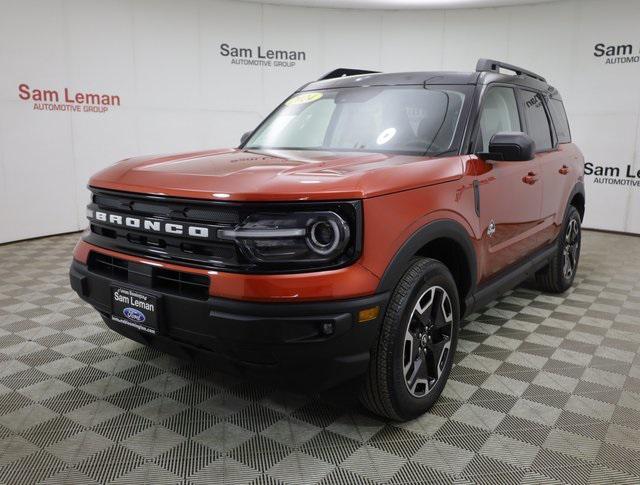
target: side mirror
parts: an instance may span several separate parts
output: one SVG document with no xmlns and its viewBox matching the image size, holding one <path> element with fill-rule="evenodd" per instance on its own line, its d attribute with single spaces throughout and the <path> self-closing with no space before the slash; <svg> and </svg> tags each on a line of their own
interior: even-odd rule
<svg viewBox="0 0 640 485">
<path fill-rule="evenodd" d="M 491 137 L 489 144 L 489 153 L 482 153 L 477 155 L 484 160 L 519 161 L 528 161 L 533 159 L 535 154 L 535 142 L 530 136 L 522 132 L 498 132 Z"/>
<path fill-rule="evenodd" d="M 246 142 L 253 132 L 254 131 L 247 131 L 241 135 L 240 144 L 242 145 Z"/>
</svg>

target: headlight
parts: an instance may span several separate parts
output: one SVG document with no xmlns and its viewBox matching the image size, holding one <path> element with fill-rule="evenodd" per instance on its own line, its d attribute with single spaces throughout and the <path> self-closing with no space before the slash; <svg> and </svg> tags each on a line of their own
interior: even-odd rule
<svg viewBox="0 0 640 485">
<path fill-rule="evenodd" d="M 349 226 L 355 224 L 355 217 L 347 217 L 330 210 L 321 210 L 281 213 L 266 212 L 251 214 L 239 225 L 232 229 L 219 229 L 216 236 L 220 239 L 234 241 L 248 260 L 261 264 L 275 264 L 290 263 L 296 266 L 311 266 L 339 264 L 352 259 L 357 255 L 356 242 L 354 238 L 355 228 Z"/>
<path fill-rule="evenodd" d="M 315 221 L 308 228 L 306 239 L 307 243 L 312 250 L 319 255 L 328 256 L 340 249 L 348 242 L 349 236 L 349 230 L 348 225 L 338 216 L 333 214 Z"/>
</svg>

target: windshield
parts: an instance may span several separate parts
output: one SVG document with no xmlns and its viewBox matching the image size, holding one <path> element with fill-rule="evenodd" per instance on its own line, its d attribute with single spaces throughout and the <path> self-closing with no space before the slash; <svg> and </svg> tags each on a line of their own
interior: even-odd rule
<svg viewBox="0 0 640 485">
<path fill-rule="evenodd" d="M 421 155 L 441 153 L 457 149 L 454 142 L 464 103 L 465 95 L 462 86 L 432 86 L 425 88 L 421 86 L 396 86 L 341 88 L 302 92 L 293 95 L 263 123 L 245 144 L 243 148 L 389 152 Z"/>
</svg>

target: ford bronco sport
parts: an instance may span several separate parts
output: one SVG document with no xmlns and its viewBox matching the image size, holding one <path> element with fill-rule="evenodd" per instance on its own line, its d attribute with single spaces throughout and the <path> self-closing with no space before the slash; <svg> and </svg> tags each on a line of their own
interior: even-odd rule
<svg viewBox="0 0 640 485">
<path fill-rule="evenodd" d="M 87 212 L 90 224 L 76 247 L 69 277 L 74 290 L 101 313 L 108 327 L 132 339 L 184 357 L 204 357 L 222 367 L 242 368 L 250 374 L 276 374 L 317 388 L 362 375 L 361 401 L 373 412 L 400 421 L 424 413 L 440 396 L 451 369 L 462 318 L 532 275 L 543 291 L 564 292 L 572 284 L 578 263 L 584 210 L 583 157 L 572 141 L 561 96 L 540 76 L 519 67 L 481 58 L 474 73 L 430 72 L 384 73 L 341 68 L 298 89 L 235 148 L 123 160 L 90 178 L 92 196 Z"/>
</svg>

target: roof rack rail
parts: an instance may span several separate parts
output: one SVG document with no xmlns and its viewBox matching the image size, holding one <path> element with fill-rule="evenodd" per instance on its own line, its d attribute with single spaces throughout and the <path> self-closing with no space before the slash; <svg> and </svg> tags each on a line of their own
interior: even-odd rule
<svg viewBox="0 0 640 485">
<path fill-rule="evenodd" d="M 359 75 L 368 74 L 375 74 L 380 72 L 378 71 L 364 70 L 358 69 L 342 68 L 338 68 L 326 74 L 318 79 L 318 81 L 337 78 L 347 76 Z"/>
<path fill-rule="evenodd" d="M 476 67 L 476 72 L 499 72 L 500 68 L 506 69 L 512 71 L 517 75 L 522 75 L 534 78 L 542 82 L 546 82 L 545 78 L 533 72 L 511 64 L 500 61 L 482 58 L 478 60 Z"/>
</svg>

